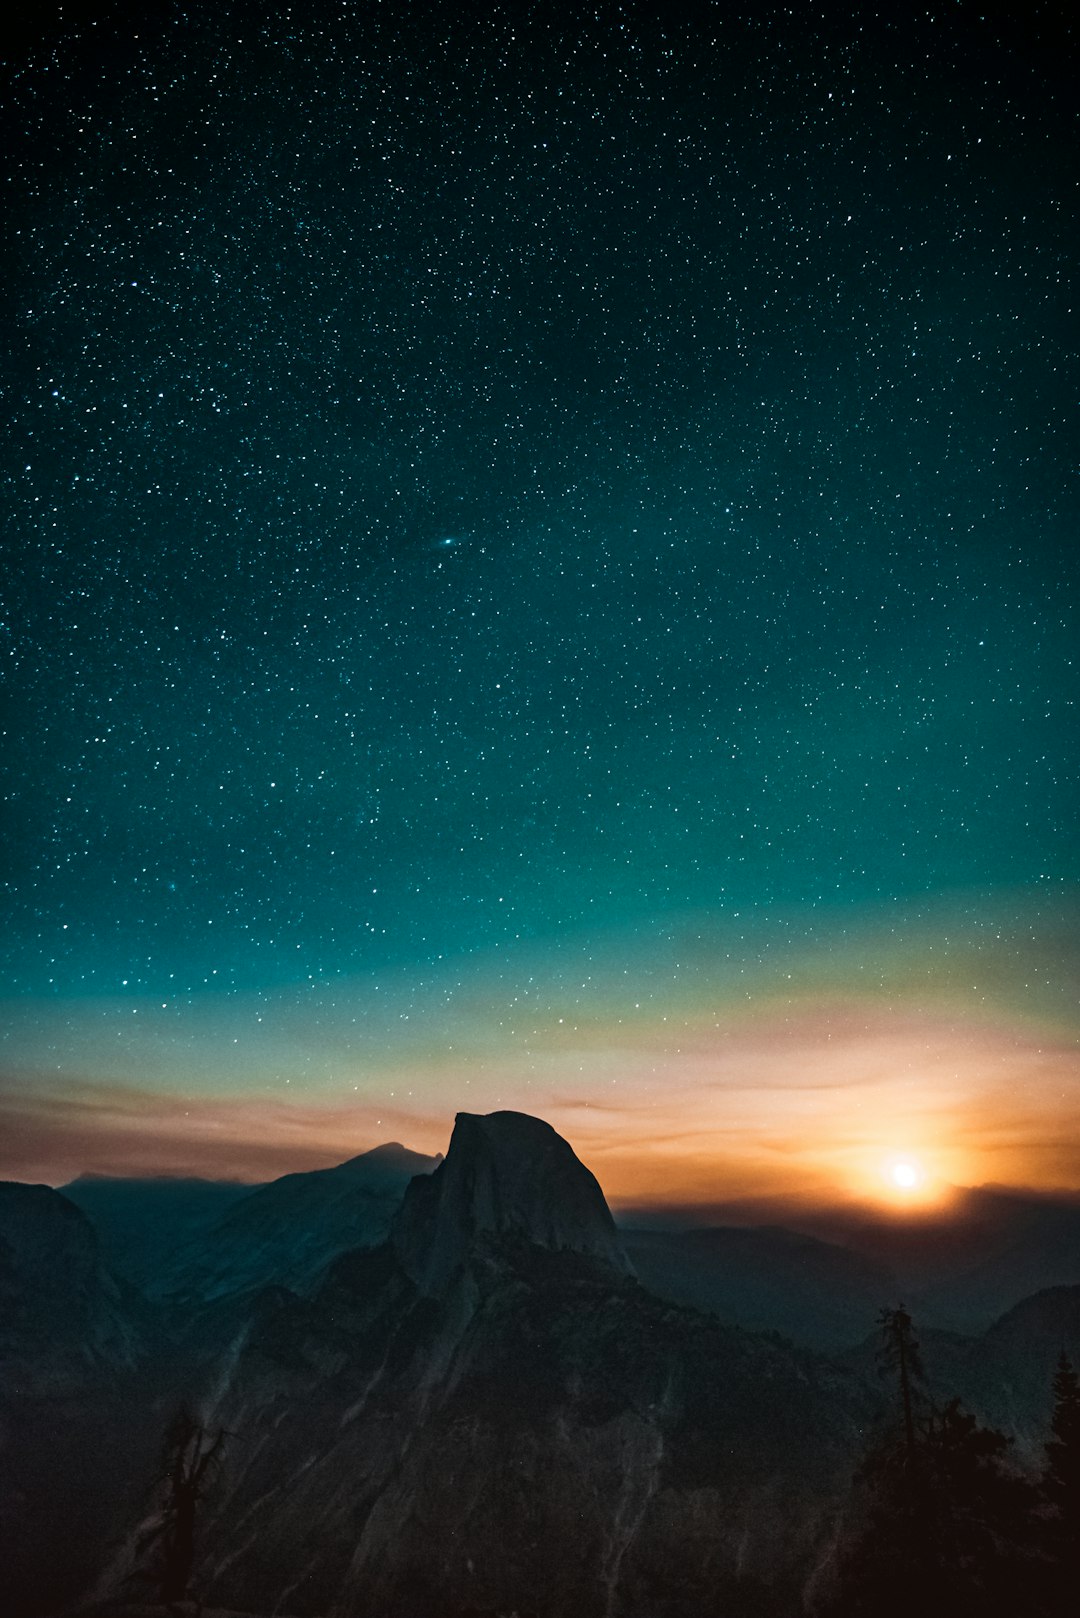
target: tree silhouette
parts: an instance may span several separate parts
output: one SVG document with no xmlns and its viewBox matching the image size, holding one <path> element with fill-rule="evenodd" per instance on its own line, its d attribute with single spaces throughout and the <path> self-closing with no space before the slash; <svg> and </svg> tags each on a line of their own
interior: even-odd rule
<svg viewBox="0 0 1080 1618">
<path fill-rule="evenodd" d="M 219 1469 L 226 1433 L 220 1428 L 214 1436 L 186 1410 L 181 1410 L 171 1423 L 165 1438 L 159 1482 L 163 1487 L 164 1497 L 159 1519 L 143 1538 L 142 1549 L 155 1543 L 159 1548 L 159 1564 L 155 1575 L 162 1603 L 182 1602 L 187 1597 L 194 1560 L 195 1528 L 199 1505 Z"/>
<path fill-rule="evenodd" d="M 1007 1618 L 1047 1611 L 1039 1595 L 1042 1568 L 1034 1526 L 1038 1495 L 1033 1485 L 1009 1465 L 1010 1438 L 981 1424 L 954 1399 L 937 1409 L 927 1398 L 920 1352 L 910 1314 L 902 1307 L 882 1311 L 882 1365 L 895 1373 L 902 1421 L 870 1452 L 856 1476 L 851 1527 L 839 1555 L 838 1590 L 829 1618 Z"/>
<path fill-rule="evenodd" d="M 1047 1459 L 1043 1480 L 1044 1495 L 1051 1511 L 1047 1535 L 1049 1553 L 1053 1569 L 1054 1611 L 1074 1612 L 1080 1588 L 1080 1377 L 1063 1351 L 1059 1360 L 1053 1380 L 1054 1407 L 1051 1422 L 1052 1437 L 1044 1446 Z"/>
<path fill-rule="evenodd" d="M 893 1371 L 897 1376 L 903 1420 L 906 1453 L 909 1460 L 913 1458 L 916 1445 L 915 1416 L 915 1383 L 924 1383 L 925 1379 L 918 1342 L 914 1332 L 912 1318 L 902 1303 L 896 1309 L 883 1309 L 879 1319 L 882 1339 L 879 1358 L 883 1374 Z"/>
<path fill-rule="evenodd" d="M 1054 1409 L 1051 1424 L 1053 1438 L 1044 1445 L 1048 1462 L 1045 1478 L 1045 1485 L 1048 1496 L 1064 1519 L 1074 1526 L 1080 1540 L 1080 1378 L 1066 1355 L 1062 1353 L 1053 1379 Z"/>
</svg>

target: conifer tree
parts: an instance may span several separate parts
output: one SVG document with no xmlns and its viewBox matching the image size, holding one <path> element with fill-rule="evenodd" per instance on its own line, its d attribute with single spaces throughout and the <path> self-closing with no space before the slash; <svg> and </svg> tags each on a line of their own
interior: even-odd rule
<svg viewBox="0 0 1080 1618">
<path fill-rule="evenodd" d="M 1037 1492 L 1009 1463 L 1010 1438 L 981 1424 L 954 1399 L 937 1408 L 930 1401 L 911 1314 L 902 1306 L 882 1311 L 882 1368 L 895 1374 L 901 1422 L 865 1459 L 856 1479 L 852 1529 L 839 1558 L 839 1586 L 829 1618 L 993 1618 L 1043 1618 L 1036 1539 L 1033 1529 Z"/>
<path fill-rule="evenodd" d="M 1080 1539 L 1080 1377 L 1063 1351 L 1060 1357 L 1053 1381 L 1054 1406 L 1051 1427 L 1054 1437 L 1044 1445 L 1048 1463 L 1045 1476 L 1045 1491 L 1063 1519 L 1074 1526 Z"/>
<path fill-rule="evenodd" d="M 143 1540 L 144 1549 L 155 1543 L 159 1548 L 156 1578 L 162 1602 L 169 1604 L 182 1601 L 187 1597 L 194 1561 L 196 1523 L 199 1505 L 219 1468 L 226 1434 L 222 1428 L 214 1436 L 186 1410 L 179 1412 L 168 1429 L 164 1443 L 160 1481 L 163 1486 L 164 1497 L 158 1519 Z"/>
<path fill-rule="evenodd" d="M 925 1381 L 918 1340 L 915 1335 L 912 1317 L 902 1303 L 896 1308 L 883 1310 L 879 1318 L 882 1334 L 880 1357 L 883 1372 L 896 1371 L 903 1418 L 906 1454 L 909 1460 L 913 1459 L 916 1446 L 915 1413 L 915 1384 Z"/>
<path fill-rule="evenodd" d="M 1044 1445 L 1048 1462 L 1043 1479 L 1043 1492 L 1051 1511 L 1047 1537 L 1054 1599 L 1053 1612 L 1071 1616 L 1080 1604 L 1080 1377 L 1063 1351 L 1053 1379 L 1054 1408 L 1051 1423 L 1052 1438 Z"/>
</svg>

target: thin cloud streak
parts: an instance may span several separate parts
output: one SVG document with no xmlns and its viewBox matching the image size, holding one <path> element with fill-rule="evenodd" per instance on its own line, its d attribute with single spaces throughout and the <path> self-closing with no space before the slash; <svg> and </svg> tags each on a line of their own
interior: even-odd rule
<svg viewBox="0 0 1080 1618">
<path fill-rule="evenodd" d="M 260 1181 L 293 1171 L 328 1166 L 400 1135 L 423 1151 L 430 1137 L 433 1151 L 444 1147 L 438 1127 L 425 1128 L 422 1120 L 397 1110 L 341 1106 L 315 1106 L 260 1100 L 167 1097 L 114 1083 L 106 1088 L 85 1086 L 68 1093 L 58 1084 L 29 1091 L 9 1088 L 0 1098 L 0 1176 L 60 1185 L 84 1172 L 126 1176 L 165 1174 Z"/>
<path fill-rule="evenodd" d="M 282 1075 L 283 1049 L 259 1030 L 241 1084 L 207 1088 L 204 1075 L 229 1058 L 237 1012 L 222 1006 L 218 1040 L 198 1043 L 199 1061 L 185 1073 L 186 1044 L 167 1046 L 168 1068 L 141 1084 L 130 1079 L 131 1051 L 118 1071 L 105 1067 L 110 1039 L 99 1033 L 92 1071 L 44 1072 L 18 1040 L 9 1041 L 8 1099 L 0 1098 L 4 1137 L 0 1173 L 59 1182 L 81 1172 L 223 1174 L 251 1180 L 340 1160 L 390 1138 L 426 1151 L 445 1150 L 455 1111 L 534 1111 L 562 1131 L 617 1199 L 658 1195 L 688 1201 L 831 1187 L 837 1194 L 871 1186 L 882 1152 L 919 1151 L 941 1178 L 969 1185 L 992 1177 L 1032 1185 L 1080 1183 L 1080 1093 L 1080 1059 L 1074 1042 L 983 1006 L 926 1009 L 870 1003 L 861 995 L 823 1005 L 785 1001 L 754 1013 L 701 1005 L 678 1020 L 653 1011 L 632 1045 L 618 1021 L 593 1020 L 589 1042 L 528 1008 L 521 1039 L 498 1046 L 487 1026 L 481 1060 L 458 1026 L 440 1049 L 419 1039 L 407 1064 L 394 1045 L 360 1059 L 343 1051 L 341 1026 L 325 1026 L 305 1069 Z M 87 1005 L 67 1033 L 73 1049 L 92 1012 Z M 293 1028 L 289 1051 L 301 1049 Z"/>
</svg>

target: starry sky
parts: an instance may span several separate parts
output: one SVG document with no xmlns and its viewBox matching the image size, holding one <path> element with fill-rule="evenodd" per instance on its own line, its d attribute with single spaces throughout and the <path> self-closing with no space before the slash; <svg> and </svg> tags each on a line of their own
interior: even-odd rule
<svg viewBox="0 0 1080 1618">
<path fill-rule="evenodd" d="M 615 1200 L 872 1192 L 891 1153 L 915 1153 L 930 1182 L 1080 1186 L 1077 641 L 1076 40 L 1056 7 L 803 5 L 643 6 L 173 3 L 43 9 L 5 47 L 4 878 L 1 1173 L 59 1183 L 82 1170 L 267 1176 L 335 1161 L 389 1138 L 441 1150 L 457 1109 L 535 1111 L 566 1133 Z"/>
</svg>

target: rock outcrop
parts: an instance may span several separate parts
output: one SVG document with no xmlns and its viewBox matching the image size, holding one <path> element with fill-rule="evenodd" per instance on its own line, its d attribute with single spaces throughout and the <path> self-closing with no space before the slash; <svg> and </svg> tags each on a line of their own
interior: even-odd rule
<svg viewBox="0 0 1080 1618">
<path fill-rule="evenodd" d="M 221 1499 L 210 1507 L 198 1583 L 208 1602 L 309 1614 L 379 1612 L 386 1618 L 443 1618 L 471 1610 L 564 1618 L 687 1618 L 705 1611 L 797 1611 L 800 1583 L 876 1408 L 874 1394 L 813 1356 L 661 1302 L 633 1279 L 598 1185 L 564 1141 L 537 1119 L 501 1113 L 459 1117 L 445 1164 L 410 1187 L 389 1244 L 343 1256 L 311 1297 L 266 1296 L 204 1418 L 233 1435 Z"/>
<path fill-rule="evenodd" d="M 484 1116 L 459 1112 L 445 1162 L 428 1178 L 411 1182 L 393 1230 L 393 1244 L 402 1267 L 424 1294 L 441 1295 L 471 1257 L 514 1242 L 587 1256 L 623 1276 L 631 1269 L 599 1184 L 562 1137 L 547 1123 L 522 1113 L 504 1111 Z"/>
</svg>

